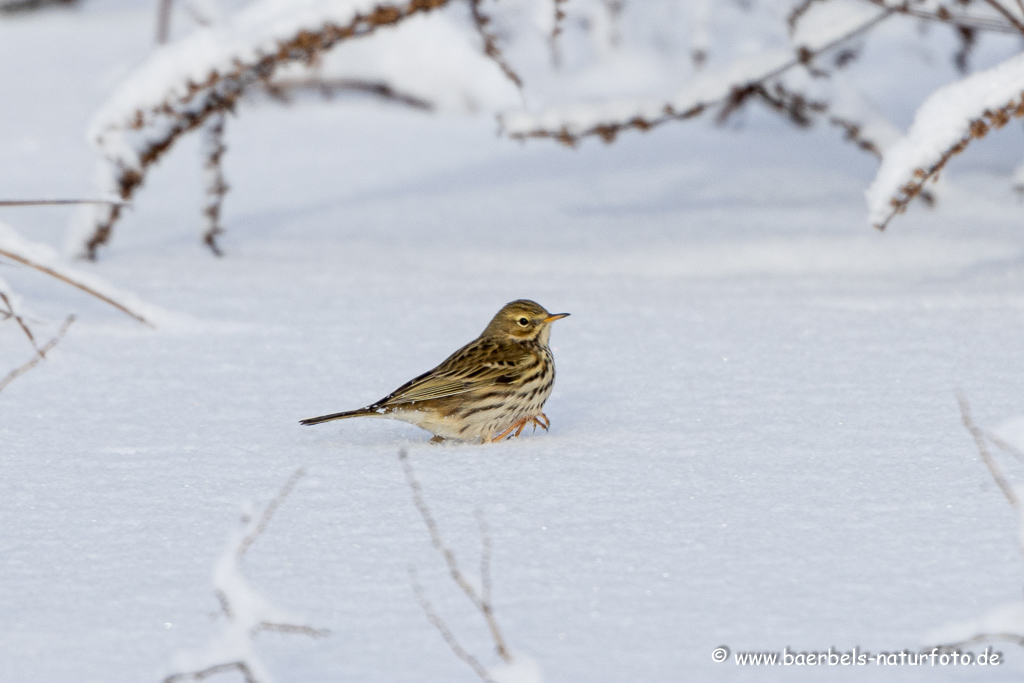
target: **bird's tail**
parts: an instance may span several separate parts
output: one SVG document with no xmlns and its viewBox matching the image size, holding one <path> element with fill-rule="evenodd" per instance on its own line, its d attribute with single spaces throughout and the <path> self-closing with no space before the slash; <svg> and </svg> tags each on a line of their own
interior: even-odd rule
<svg viewBox="0 0 1024 683">
<path fill-rule="evenodd" d="M 323 423 L 335 420 L 356 417 L 382 417 L 382 414 L 372 406 L 364 408 L 331 414 L 300 420 L 300 424 L 309 426 Z"/>
</svg>

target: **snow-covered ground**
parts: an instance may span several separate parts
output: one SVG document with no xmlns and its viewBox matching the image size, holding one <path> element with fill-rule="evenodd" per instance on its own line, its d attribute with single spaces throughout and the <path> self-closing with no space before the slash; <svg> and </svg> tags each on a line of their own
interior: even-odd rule
<svg viewBox="0 0 1024 683">
<path fill-rule="evenodd" d="M 522 145 L 497 137 L 490 116 L 431 115 L 354 98 L 342 102 L 246 106 L 228 124 L 225 259 L 214 259 L 199 243 L 202 180 L 195 139 L 186 141 L 155 171 L 98 264 L 77 264 L 162 310 L 155 330 L 24 268 L 0 271 L 38 318 L 55 326 L 70 311 L 80 316 L 50 359 L 0 393 L 0 681 L 125 683 L 162 680 L 179 650 L 198 650 L 219 627 L 210 575 L 246 501 L 265 504 L 299 466 L 309 470 L 245 558 L 247 580 L 269 600 L 332 634 L 323 639 L 263 632 L 255 644 L 280 683 L 476 681 L 426 619 L 410 587 L 409 563 L 453 630 L 488 666 L 496 664 L 484 623 L 452 585 L 410 497 L 396 453 L 407 448 L 443 534 L 469 568 L 480 551 L 474 509 L 483 509 L 493 533 L 494 605 L 511 648 L 534 658 L 548 683 L 704 680 L 1020 680 L 1024 651 L 1004 642 L 1005 664 L 997 668 L 919 667 L 746 668 L 712 661 L 711 651 L 916 650 L 939 626 L 970 620 L 1020 596 L 1023 579 L 1015 519 L 963 428 L 953 391 L 961 387 L 985 428 L 1024 412 L 1024 253 L 1020 211 L 1006 178 L 1023 149 L 1017 131 L 993 135 L 952 166 L 939 211 L 913 210 L 882 235 L 868 227 L 863 194 L 877 163 L 825 130 L 802 133 L 755 114 L 741 132 L 695 122 L 569 151 L 542 141 Z M 0 23 L 0 198 L 89 195 L 95 159 L 83 136 L 90 118 L 120 79 L 151 50 L 152 12 L 109 2 Z M 428 434 L 398 422 L 353 420 L 307 429 L 297 419 L 370 403 L 475 336 L 504 302 L 523 296 L 572 315 L 552 332 L 559 379 L 547 408 L 553 430 L 491 446 L 427 445 Z M 0 220 L 60 249 L 71 210 L 4 209 Z M 31 353 L 16 327 L 0 324 L 0 358 L 13 365 Z"/>
</svg>

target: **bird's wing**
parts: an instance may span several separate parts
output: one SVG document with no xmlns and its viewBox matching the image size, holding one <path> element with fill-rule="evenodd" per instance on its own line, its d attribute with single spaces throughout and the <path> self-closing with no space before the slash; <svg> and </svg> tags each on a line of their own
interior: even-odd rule
<svg viewBox="0 0 1024 683">
<path fill-rule="evenodd" d="M 499 360 L 481 350 L 464 347 L 436 368 L 408 382 L 381 401 L 379 405 L 395 405 L 459 395 L 489 386 L 514 384 L 523 378 L 524 373 L 532 366 L 530 353 L 524 348 L 521 352 L 504 349 Z"/>
</svg>

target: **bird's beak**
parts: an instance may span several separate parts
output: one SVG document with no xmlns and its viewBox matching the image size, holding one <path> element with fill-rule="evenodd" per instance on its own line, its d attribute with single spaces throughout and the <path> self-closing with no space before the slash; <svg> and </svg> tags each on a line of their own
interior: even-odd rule
<svg viewBox="0 0 1024 683">
<path fill-rule="evenodd" d="M 547 324 L 555 321 L 569 316 L 569 313 L 560 313 L 558 314 L 554 314 L 542 319 L 541 323 L 542 322 Z"/>
</svg>

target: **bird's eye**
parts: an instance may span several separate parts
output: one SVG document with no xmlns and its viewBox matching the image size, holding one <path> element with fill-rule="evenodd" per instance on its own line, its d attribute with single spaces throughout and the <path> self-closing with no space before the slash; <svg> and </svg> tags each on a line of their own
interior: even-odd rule
<svg viewBox="0 0 1024 683">
<path fill-rule="evenodd" d="M 519 325 L 524 327 L 528 326 L 529 322 L 528 318 L 524 317 L 520 317 L 517 321 Z"/>
</svg>

